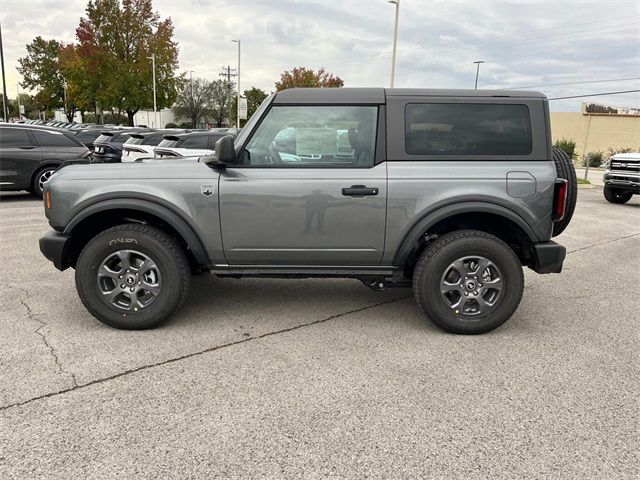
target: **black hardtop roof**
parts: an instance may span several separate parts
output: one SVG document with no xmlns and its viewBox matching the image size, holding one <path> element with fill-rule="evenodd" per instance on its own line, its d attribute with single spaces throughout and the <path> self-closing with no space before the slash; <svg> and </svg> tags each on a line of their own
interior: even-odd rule
<svg viewBox="0 0 640 480">
<path fill-rule="evenodd" d="M 524 98 L 546 98 L 543 93 L 531 91 L 503 90 L 444 89 L 408 88 L 294 88 L 277 92 L 273 104 L 343 103 L 348 104 L 384 104 L 387 96 L 449 97 L 484 97 L 488 98 L 497 97 Z"/>
</svg>

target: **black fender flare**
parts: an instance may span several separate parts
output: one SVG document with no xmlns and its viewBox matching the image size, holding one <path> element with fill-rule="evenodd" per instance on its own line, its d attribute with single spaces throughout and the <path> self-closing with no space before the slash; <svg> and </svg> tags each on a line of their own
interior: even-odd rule
<svg viewBox="0 0 640 480">
<path fill-rule="evenodd" d="M 539 241 L 531 227 L 527 223 L 521 216 L 506 207 L 496 204 L 488 202 L 477 202 L 469 201 L 446 205 L 426 214 L 412 226 L 401 242 L 396 252 L 394 259 L 393 264 L 397 266 L 403 266 L 417 243 L 421 236 L 428 232 L 428 229 L 437 223 L 449 217 L 465 213 L 491 213 L 505 218 L 511 221 L 520 227 L 528 236 L 532 243 L 536 243 Z"/>
<path fill-rule="evenodd" d="M 193 229 L 184 218 L 169 208 L 150 201 L 138 199 L 126 198 L 128 199 L 111 199 L 103 200 L 85 207 L 74 216 L 67 224 L 62 233 L 66 235 L 70 235 L 74 228 L 82 221 L 99 212 L 117 209 L 137 210 L 154 216 L 162 220 L 175 229 L 185 242 L 197 262 L 202 265 L 209 265 L 210 261 L 203 244 L 201 240 Z"/>
</svg>

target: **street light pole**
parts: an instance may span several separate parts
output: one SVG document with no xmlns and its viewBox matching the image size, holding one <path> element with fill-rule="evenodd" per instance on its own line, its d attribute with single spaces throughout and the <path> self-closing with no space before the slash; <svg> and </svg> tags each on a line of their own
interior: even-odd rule
<svg viewBox="0 0 640 480">
<path fill-rule="evenodd" d="M 151 54 L 151 56 L 146 58 L 148 58 L 152 60 L 152 68 L 153 74 L 152 72 L 153 84 L 153 99 L 154 119 L 154 123 L 156 119 L 157 106 L 156 87 L 156 79 L 155 58 L 155 54 Z"/>
<path fill-rule="evenodd" d="M 397 37 L 398 33 L 399 13 L 400 0 L 388 0 L 388 3 L 395 5 L 395 22 L 393 38 L 392 53 L 392 59 L 391 74 L 390 87 L 393 88 L 395 79 L 396 57 Z"/>
<path fill-rule="evenodd" d="M 8 122 L 9 118 L 8 117 L 8 105 L 6 104 L 7 100 L 6 85 L 6 80 L 4 64 L 4 57 L 3 50 L 2 37 L 1 24 L 0 27 L 0 59 L 2 76 L 3 90 L 3 96 L 2 100 L 3 108 L 3 119 Z"/>
<path fill-rule="evenodd" d="M 236 128 L 240 128 L 240 95 L 241 89 L 240 91 L 241 73 L 241 39 L 231 41 L 237 43 L 238 47 L 237 73 L 237 102 L 236 123 Z"/>
<path fill-rule="evenodd" d="M 484 61 L 474 61 L 476 62 L 472 62 L 477 65 L 476 75 L 475 80 L 475 85 L 474 89 L 477 89 L 479 72 L 479 68 L 481 63 L 484 63 Z"/>
</svg>

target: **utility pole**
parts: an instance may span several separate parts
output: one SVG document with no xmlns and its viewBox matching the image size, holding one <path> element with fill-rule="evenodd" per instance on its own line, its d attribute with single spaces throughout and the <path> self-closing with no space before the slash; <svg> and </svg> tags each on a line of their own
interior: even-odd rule
<svg viewBox="0 0 640 480">
<path fill-rule="evenodd" d="M 4 64 L 4 57 L 3 50 L 2 37 L 1 24 L 0 26 L 0 59 L 2 76 L 3 90 L 3 96 L 2 100 L 3 108 L 3 117 L 4 121 L 8 121 L 8 111 L 6 87 L 6 80 Z"/>
<path fill-rule="evenodd" d="M 237 43 L 238 47 L 237 54 L 238 54 L 237 67 L 237 102 L 236 123 L 236 128 L 240 128 L 240 87 L 240 79 L 241 57 L 241 39 L 231 41 Z"/>
<path fill-rule="evenodd" d="M 390 87 L 393 88 L 395 79 L 396 59 L 397 38 L 398 32 L 399 14 L 400 0 L 388 0 L 388 3 L 395 5 L 395 22 L 393 39 L 392 52 L 392 59 L 391 74 Z"/>
<path fill-rule="evenodd" d="M 477 89 L 479 72 L 479 68 L 481 63 L 484 63 L 484 61 L 474 61 L 476 62 L 472 62 L 477 65 L 476 75 L 475 80 L 475 85 L 474 89 Z"/>
<path fill-rule="evenodd" d="M 155 54 L 153 54 L 149 57 L 146 57 L 152 60 L 153 90 L 153 99 L 154 119 L 154 123 L 155 123 L 157 108 L 156 84 L 156 79 L 155 58 Z M 161 122 L 161 115 L 160 117 L 160 124 Z"/>
<path fill-rule="evenodd" d="M 17 97 L 16 98 L 18 106 L 18 116 L 19 120 L 21 120 L 20 109 L 20 105 L 19 88 L 19 84 L 16 84 L 16 93 Z"/>
<path fill-rule="evenodd" d="M 228 83 L 231 83 L 231 77 L 235 77 L 238 76 L 235 69 L 231 68 L 229 65 L 225 67 L 223 66 L 220 73 L 219 74 L 220 77 L 226 77 Z M 229 120 L 231 115 L 231 111 L 229 111 Z"/>
</svg>

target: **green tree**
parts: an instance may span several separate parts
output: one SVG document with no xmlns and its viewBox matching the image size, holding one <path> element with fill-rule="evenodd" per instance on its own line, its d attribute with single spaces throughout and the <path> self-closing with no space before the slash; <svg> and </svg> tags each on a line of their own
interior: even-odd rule
<svg viewBox="0 0 640 480">
<path fill-rule="evenodd" d="M 210 102 L 212 117 L 217 127 L 221 127 L 224 123 L 225 119 L 229 119 L 231 123 L 235 118 L 235 112 L 231 111 L 235 94 L 234 87 L 234 83 L 224 80 L 211 81 Z"/>
<path fill-rule="evenodd" d="M 202 78 L 197 78 L 190 80 L 182 78 L 178 85 L 176 102 L 172 109 L 175 116 L 178 118 L 184 117 L 190 120 L 192 129 L 196 127 L 199 120 L 204 116 L 212 112 L 212 83 Z"/>
<path fill-rule="evenodd" d="M 19 105 L 22 105 L 24 108 L 24 117 L 31 119 L 37 119 L 40 112 L 40 110 L 33 96 L 26 93 L 20 93 L 19 96 L 19 103 L 17 99 L 10 99 L 8 103 L 10 117 L 15 118 L 19 117 Z"/>
<path fill-rule="evenodd" d="M 290 88 L 303 87 L 320 87 L 325 88 L 336 87 L 340 87 L 344 86 L 344 81 L 338 77 L 328 72 L 322 67 L 317 72 L 311 69 L 304 67 L 298 67 L 288 71 L 284 71 L 280 77 L 280 81 L 275 83 L 276 90 L 279 91 Z"/>
<path fill-rule="evenodd" d="M 55 40 L 44 40 L 41 36 L 37 36 L 31 43 L 26 46 L 27 56 L 19 59 L 18 71 L 24 77 L 20 85 L 24 88 L 38 90 L 34 100 L 44 110 L 52 110 L 58 108 L 65 107 L 65 113 L 70 122 L 78 108 L 70 98 L 65 105 L 65 79 L 62 72 L 59 59 L 59 52 L 65 45 Z"/>
<path fill-rule="evenodd" d="M 254 87 L 250 89 L 244 91 L 244 96 L 246 97 L 248 110 L 247 115 L 247 119 L 251 118 L 251 117 L 262 103 L 268 95 L 266 92 L 261 89 Z"/>
<path fill-rule="evenodd" d="M 175 73 L 178 61 L 178 45 L 173 39 L 173 26 L 170 18 L 162 20 L 158 13 L 154 11 L 151 0 L 105 0 L 90 0 L 87 5 L 85 17 L 81 18 L 76 34 L 78 41 L 77 53 L 81 59 L 77 63 L 88 71 L 86 85 L 93 90 L 88 96 L 94 96 L 96 104 L 103 108 L 110 108 L 118 112 L 126 112 L 129 124 L 133 125 L 134 115 L 142 108 L 153 107 L 152 55 L 155 55 L 157 103 L 158 108 L 171 106 L 176 98 L 177 79 Z"/>
</svg>

